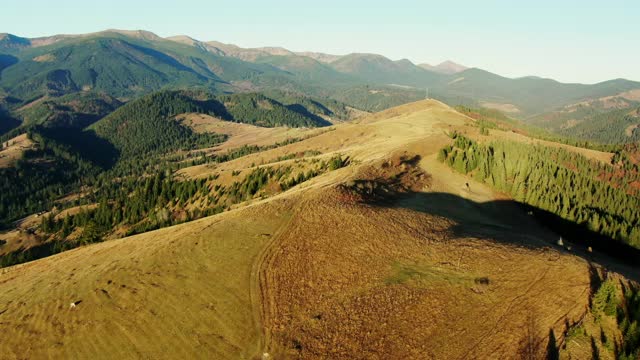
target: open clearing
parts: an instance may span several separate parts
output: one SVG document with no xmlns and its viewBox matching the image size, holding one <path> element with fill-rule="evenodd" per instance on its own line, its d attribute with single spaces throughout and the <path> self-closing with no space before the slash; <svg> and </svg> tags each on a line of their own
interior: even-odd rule
<svg viewBox="0 0 640 360">
<path fill-rule="evenodd" d="M 499 110 L 499 111 L 507 113 L 519 113 L 520 109 L 515 106 L 515 105 L 507 103 L 500 103 L 482 102 L 481 105 L 486 108 Z"/>
<path fill-rule="evenodd" d="M 561 345 L 564 322 L 578 322 L 587 309 L 590 289 L 589 263 L 581 258 L 555 249 L 551 244 L 558 237 L 537 225 L 502 195 L 453 171 L 434 160 L 438 149 L 451 142 L 446 131 L 475 132 L 470 119 L 435 101 L 421 101 L 364 117 L 354 122 L 335 125 L 335 129 L 293 144 L 250 155 L 214 167 L 203 165 L 181 170 L 185 176 L 199 177 L 233 169 L 244 169 L 293 152 L 320 151 L 322 157 L 340 153 L 353 159 L 350 166 L 321 175 L 284 193 L 215 216 L 127 238 L 92 245 L 0 271 L 0 332 L 9 335 L 0 342 L 2 358 L 147 358 L 260 359 L 265 351 L 276 359 L 426 359 L 517 358 L 525 336 L 532 336 L 543 350 L 552 329 Z M 380 201 L 368 201 L 355 184 L 373 184 L 412 189 Z M 410 164 L 396 159 L 418 159 Z M 536 326 L 526 326 L 533 317 Z"/>
<path fill-rule="evenodd" d="M 218 150 L 225 150 L 240 147 L 246 145 L 255 145 L 260 146 L 271 145 L 275 143 L 284 141 L 288 139 L 308 136 L 325 130 L 321 128 L 293 128 L 283 127 L 267 128 L 221 120 L 209 115 L 192 113 L 190 114 L 184 114 L 177 117 L 178 121 L 191 128 L 198 133 L 202 133 L 211 132 L 230 135 L 229 139 L 213 149 Z"/>
<path fill-rule="evenodd" d="M 26 134 L 22 134 L 3 143 L 2 144 L 2 149 L 0 149 L 0 168 L 4 168 L 9 167 L 16 161 L 21 158 L 24 151 L 34 148 L 34 143 L 28 139 Z"/>
</svg>

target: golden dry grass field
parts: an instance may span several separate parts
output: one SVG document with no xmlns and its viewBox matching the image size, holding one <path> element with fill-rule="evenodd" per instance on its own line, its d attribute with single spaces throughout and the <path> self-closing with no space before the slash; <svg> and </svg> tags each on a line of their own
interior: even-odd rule
<svg viewBox="0 0 640 360">
<path fill-rule="evenodd" d="M 2 143 L 2 147 L 0 150 L 0 168 L 10 167 L 14 162 L 20 158 L 25 151 L 33 148 L 34 143 L 28 139 L 26 134 L 23 134 Z"/>
<path fill-rule="evenodd" d="M 556 236 L 533 221 L 503 195 L 454 171 L 434 160 L 438 150 L 452 140 L 445 133 L 454 130 L 480 137 L 471 120 L 441 103 L 431 100 L 405 105 L 345 123 L 302 141 L 213 166 L 203 165 L 181 170 L 183 176 L 200 177 L 250 168 L 290 153 L 318 150 L 322 159 L 338 153 L 351 158 L 351 165 L 314 178 L 283 193 L 241 205 L 222 214 L 144 234 L 83 247 L 36 261 L 0 270 L 0 359 L 70 358 L 89 359 L 137 358 L 155 359 L 521 359 L 523 344 L 529 344 L 542 357 L 551 330 L 561 345 L 565 323 L 576 323 L 588 312 L 592 266 L 585 259 L 552 246 Z M 294 135 L 289 129 L 263 130 L 189 115 L 192 126 L 236 128 L 227 147 L 272 143 Z M 355 184 L 382 183 L 391 194 L 370 202 Z"/>
</svg>

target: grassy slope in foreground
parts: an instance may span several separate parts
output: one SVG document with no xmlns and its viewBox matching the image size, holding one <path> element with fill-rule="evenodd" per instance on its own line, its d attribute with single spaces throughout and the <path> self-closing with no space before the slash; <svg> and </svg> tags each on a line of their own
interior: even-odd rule
<svg viewBox="0 0 640 360">
<path fill-rule="evenodd" d="M 551 329 L 561 345 L 564 324 L 579 321 L 590 298 L 589 268 L 583 259 L 549 248 L 548 240 L 554 237 L 501 199 L 500 195 L 435 161 L 436 152 L 450 141 L 443 132 L 453 129 L 474 129 L 467 118 L 436 102 L 418 102 L 380 113 L 354 123 L 338 125 L 336 130 L 295 144 L 297 152 L 324 145 L 325 154 L 337 150 L 362 164 L 335 171 L 269 200 L 201 220 L 129 238 L 89 246 L 2 271 L 0 276 L 1 332 L 12 335 L 0 344 L 0 352 L 10 358 L 66 357 L 249 358 L 265 351 L 297 357 L 315 357 L 334 349 L 333 357 L 439 358 L 508 357 L 519 352 L 524 338 L 533 338 L 543 351 Z M 422 156 L 415 170 L 427 172 L 428 184 L 422 191 L 400 202 L 376 205 L 348 201 L 335 186 L 352 178 L 366 178 L 392 155 L 404 151 Z M 257 152 L 241 160 L 249 164 L 266 155 Z M 464 191 L 464 182 L 470 182 L 473 192 Z M 536 319 L 533 325 L 523 328 L 529 318 Z"/>
<path fill-rule="evenodd" d="M 252 266 L 259 251 L 286 219 L 286 208 L 270 206 L 270 217 L 251 210 L 230 213 L 130 238 L 115 240 L 66 252 L 61 255 L 3 270 L 0 300 L 3 321 L 0 328 L 4 334 L 14 334 L 1 341 L 0 348 L 3 358 L 123 358 L 140 357 L 163 358 L 247 358 L 259 351 L 260 330 L 256 321 L 250 288 Z M 72 302 L 78 304 L 74 310 L 69 309 Z M 36 345 L 26 347 L 32 341 Z"/>
</svg>

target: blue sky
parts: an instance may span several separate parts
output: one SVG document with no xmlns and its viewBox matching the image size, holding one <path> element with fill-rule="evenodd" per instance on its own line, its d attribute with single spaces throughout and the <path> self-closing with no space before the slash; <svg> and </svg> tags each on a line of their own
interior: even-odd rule
<svg viewBox="0 0 640 360">
<path fill-rule="evenodd" d="M 626 78 L 640 81 L 640 0 L 577 1 L 569 0 L 506 1 L 502 0 L 473 1 L 469 0 L 446 1 L 406 0 L 368 1 L 326 0 L 322 1 L 282 0 L 247 1 L 161 0 L 111 0 L 95 2 L 84 0 L 16 0 L 6 2 L 0 12 L 0 31 L 30 37 L 67 33 L 87 33 L 109 28 L 150 30 L 161 36 L 185 34 L 201 40 L 214 40 L 237 44 L 244 47 L 281 46 L 297 51 L 309 50 L 338 54 L 353 52 L 380 53 L 392 59 L 407 58 L 416 63 L 437 63 L 447 59 L 512 77 L 535 75 L 553 78 L 561 81 L 592 83 L 615 78 Z"/>
</svg>

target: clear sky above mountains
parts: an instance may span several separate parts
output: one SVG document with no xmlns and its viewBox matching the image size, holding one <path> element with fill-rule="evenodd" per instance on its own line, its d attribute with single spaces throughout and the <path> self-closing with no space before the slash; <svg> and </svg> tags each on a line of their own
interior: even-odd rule
<svg viewBox="0 0 640 360">
<path fill-rule="evenodd" d="M 28 37 L 51 35 L 59 33 L 82 33 L 100 31 L 108 28 L 149 30 L 161 36 L 185 34 L 200 40 L 215 40 L 247 47 L 280 46 L 297 51 L 315 51 L 339 54 L 354 52 L 378 53 L 394 59 L 407 58 L 414 62 L 435 64 L 447 59 L 512 77 L 531 75 L 554 78 L 561 81 L 592 83 L 620 77 L 640 81 L 640 27 L 638 20 L 640 0 L 578 1 L 539 0 L 535 1 L 427 1 L 423 0 L 365 1 L 328 0 L 311 2 L 286 0 L 255 1 L 155 0 L 115 0 L 96 2 L 81 0 L 22 0 L 7 2 L 0 13 L 0 31 Z"/>
</svg>

